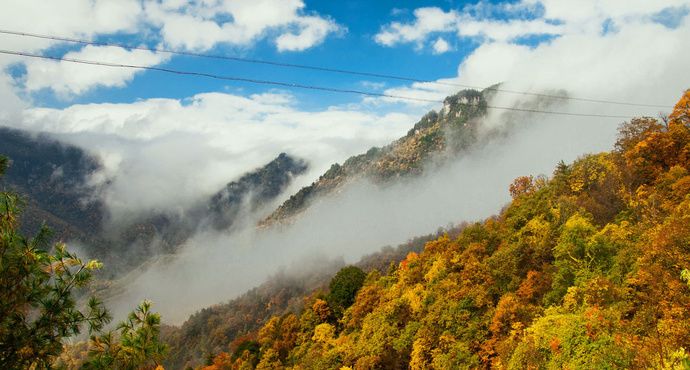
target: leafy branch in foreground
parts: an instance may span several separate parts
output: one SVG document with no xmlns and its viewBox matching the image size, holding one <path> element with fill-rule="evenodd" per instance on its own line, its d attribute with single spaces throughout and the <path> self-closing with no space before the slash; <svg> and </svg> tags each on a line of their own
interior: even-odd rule
<svg viewBox="0 0 690 370">
<path fill-rule="evenodd" d="M 91 296 L 85 309 L 78 309 L 74 292 L 89 285 L 93 277 L 93 271 L 103 267 L 97 260 L 83 261 L 67 250 L 64 244 L 58 243 L 50 248 L 50 231 L 44 226 L 35 237 L 28 239 L 21 235 L 18 230 L 21 199 L 16 193 L 2 191 L 0 195 L 0 368 L 7 369 L 35 367 L 40 368 L 49 367 L 52 359 L 62 351 L 62 339 L 80 334 L 85 325 L 90 332 L 99 331 L 110 321 L 110 317 L 103 305 L 97 298 Z M 0 157 L 0 177 L 10 164 L 6 157 Z"/>
<path fill-rule="evenodd" d="M 89 361 L 83 366 L 88 369 L 144 369 L 157 368 L 167 352 L 167 346 L 160 342 L 160 314 L 151 312 L 151 302 L 146 300 L 130 313 L 126 321 L 120 323 L 117 328 L 118 333 L 109 332 L 99 336 L 92 336 Z"/>
</svg>

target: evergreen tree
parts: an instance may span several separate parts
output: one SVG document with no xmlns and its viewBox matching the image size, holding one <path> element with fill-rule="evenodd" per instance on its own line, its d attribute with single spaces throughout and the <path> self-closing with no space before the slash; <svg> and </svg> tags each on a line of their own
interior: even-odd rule
<svg viewBox="0 0 690 370">
<path fill-rule="evenodd" d="M 78 289 L 85 288 L 92 279 L 92 272 L 102 266 L 97 260 L 83 261 L 67 250 L 64 244 L 58 243 L 50 248 L 50 231 L 44 227 L 34 238 L 26 238 L 18 232 L 21 198 L 15 193 L 4 191 L 0 193 L 0 369 L 29 368 L 46 368 L 62 350 L 62 339 L 79 334 L 85 325 L 91 331 L 99 331 L 111 318 L 98 299 L 91 297 L 85 309 L 78 309 L 75 294 Z M 0 177 L 9 166 L 9 159 L 0 156 Z"/>
</svg>

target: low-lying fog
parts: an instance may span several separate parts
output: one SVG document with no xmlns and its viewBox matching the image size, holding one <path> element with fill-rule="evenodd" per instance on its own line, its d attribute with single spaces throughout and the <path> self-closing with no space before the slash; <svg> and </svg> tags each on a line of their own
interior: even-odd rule
<svg viewBox="0 0 690 370">
<path fill-rule="evenodd" d="M 401 243 L 414 236 L 430 233 L 445 225 L 482 219 L 498 212 L 509 200 L 508 187 L 514 178 L 523 175 L 551 174 L 559 160 L 570 162 L 584 153 L 610 150 L 621 119 L 569 117 L 535 114 L 493 114 L 491 120 L 494 126 L 511 121 L 511 134 L 494 139 L 456 160 L 442 165 L 424 176 L 385 187 L 360 182 L 315 204 L 297 218 L 291 226 L 269 229 L 256 229 L 251 221 L 247 226 L 231 233 L 201 232 L 188 241 L 180 254 L 173 258 L 166 257 L 148 267 L 144 272 L 138 271 L 122 280 L 127 289 L 109 302 L 117 317 L 145 298 L 153 300 L 167 322 L 179 323 L 198 309 L 227 300 L 257 285 L 281 268 L 309 270 L 325 258 L 344 257 L 347 262 L 353 262 L 363 255 L 376 251 L 383 246 Z"/>
</svg>

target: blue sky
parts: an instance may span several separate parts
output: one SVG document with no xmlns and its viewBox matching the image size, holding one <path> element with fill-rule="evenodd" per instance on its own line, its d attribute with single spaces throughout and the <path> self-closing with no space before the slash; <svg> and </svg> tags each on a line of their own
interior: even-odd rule
<svg viewBox="0 0 690 370">
<path fill-rule="evenodd" d="M 376 42 L 375 37 L 389 22 L 412 22 L 415 17 L 412 11 L 421 7 L 437 7 L 444 10 L 463 9 L 474 2 L 444 1 L 336 1 L 305 1 L 304 14 L 317 14 L 338 24 L 340 29 L 327 36 L 322 42 L 302 51 L 278 51 L 270 37 L 258 37 L 249 45 L 234 45 L 220 42 L 211 48 L 198 51 L 202 53 L 220 54 L 275 61 L 398 75 L 430 80 L 454 76 L 457 72 L 458 64 L 480 44 L 481 39 L 470 37 L 449 39 L 450 50 L 441 54 L 435 53 L 428 44 L 422 47 L 405 44 L 386 46 Z M 82 94 L 66 97 L 55 94 L 48 88 L 30 92 L 36 105 L 60 108 L 79 103 L 128 102 L 151 98 L 168 98 L 183 99 L 198 93 L 215 91 L 248 94 L 264 92 L 273 88 L 264 86 L 171 75 L 158 72 L 139 73 L 124 87 L 109 87 L 95 86 Z M 218 74 L 379 92 L 386 88 L 404 86 L 405 82 L 322 72 L 183 56 L 175 56 L 160 65 L 167 68 L 206 72 Z M 358 96 L 307 91 L 296 89 L 291 91 L 304 109 L 319 109 L 331 105 L 359 101 Z M 161 39 L 152 26 L 146 33 L 132 35 L 128 29 L 114 34 L 93 34 L 93 41 L 132 44 L 143 44 L 153 47 L 160 45 Z M 80 45 L 57 44 L 43 52 L 48 55 L 59 56 L 70 50 L 78 50 Z M 542 34 L 515 41 L 533 45 L 545 39 Z M 491 19 L 504 20 L 509 16 L 499 11 L 490 14 Z M 517 14 L 521 18 L 535 18 L 539 12 Z M 18 78 L 24 71 L 21 67 L 14 70 Z"/>
<path fill-rule="evenodd" d="M 564 35 L 573 21 L 583 24 L 582 19 L 568 19 L 566 2 L 526 0 L 516 1 L 349 1 L 345 2 L 288 0 L 283 16 L 279 11 L 276 18 L 284 17 L 284 22 L 275 26 L 275 20 L 259 20 L 259 30 L 246 40 L 239 41 L 221 37 L 190 41 L 184 39 L 185 27 L 171 36 L 164 30 L 176 17 L 201 18 L 215 26 L 234 25 L 256 27 L 252 8 L 244 16 L 220 5 L 216 7 L 174 1 L 170 2 L 127 0 L 134 4 L 122 18 L 137 19 L 128 27 L 126 22 L 101 32 L 96 25 L 90 29 L 72 29 L 68 32 L 40 32 L 22 22 L 11 30 L 40 33 L 105 42 L 141 45 L 282 62 L 405 76 L 426 80 L 457 77 L 459 65 L 481 45 L 492 42 L 501 42 L 533 48 Z M 171 75 L 158 72 L 140 72 L 118 84 L 99 83 L 97 77 L 78 91 L 58 91 L 50 82 L 39 84 L 38 88 L 27 88 L 20 94 L 37 106 L 63 108 L 76 104 L 109 102 L 124 103 L 153 98 L 185 99 L 199 93 L 218 91 L 246 95 L 277 90 L 266 86 Z M 356 76 L 185 56 L 171 56 L 146 65 L 232 76 L 380 92 L 409 85 L 401 81 Z M 620 14 L 588 13 L 595 30 L 606 34 L 630 17 L 644 17 L 676 28 L 689 10 L 686 3 L 672 0 L 668 3 Z M 307 46 L 281 50 L 276 43 L 279 35 L 291 32 L 299 34 L 302 20 L 307 18 L 317 19 L 330 27 Z M 330 106 L 358 102 L 362 97 L 292 89 L 291 93 L 303 110 L 318 110 Z M 38 50 L 46 55 L 61 56 L 70 51 L 78 53 L 82 46 L 68 43 L 53 43 Z M 21 60 L 8 68 L 17 86 L 22 87 L 29 75 Z M 137 64 L 136 58 L 114 58 L 107 61 Z M 15 36 L 3 36 L 17 43 L 36 41 Z M 605 2 L 595 7 L 618 10 Z M 205 38 L 202 30 L 196 39 Z M 391 38 L 386 41 L 383 37 L 387 32 Z M 61 27 L 46 27 L 51 31 Z"/>
<path fill-rule="evenodd" d="M 0 13 L 0 29 L 104 42 L 122 43 L 405 76 L 426 80 L 485 87 L 501 82 L 508 90 L 556 93 L 588 98 L 660 104 L 670 108 L 683 90 L 690 86 L 687 72 L 690 0 L 578 0 L 517 0 L 509 2 L 471 1 L 409 1 L 221 0 L 190 2 L 182 0 L 6 0 Z M 172 75 L 156 72 L 115 69 L 0 55 L 0 125 L 53 134 L 90 152 L 103 160 L 105 171 L 98 181 L 109 181 L 106 199 L 114 213 L 168 207 L 173 196 L 178 204 L 190 204 L 247 171 L 265 164 L 282 151 L 310 160 L 313 170 L 300 182 L 309 183 L 332 164 L 403 136 L 425 112 L 442 107 L 440 103 L 423 103 L 254 85 Z M 99 47 L 0 35 L 0 49 L 78 59 L 142 65 L 382 93 L 440 101 L 461 88 L 447 85 L 402 82 L 320 72 L 130 50 L 116 47 Z M 545 106 L 558 111 L 593 114 L 657 116 L 661 109 L 573 102 L 530 101 L 523 95 L 500 93 L 490 102 L 498 106 Z M 606 150 L 615 134 L 616 120 L 603 120 L 592 144 L 572 151 Z M 492 110 L 492 119 L 500 121 L 502 111 Z"/>
</svg>

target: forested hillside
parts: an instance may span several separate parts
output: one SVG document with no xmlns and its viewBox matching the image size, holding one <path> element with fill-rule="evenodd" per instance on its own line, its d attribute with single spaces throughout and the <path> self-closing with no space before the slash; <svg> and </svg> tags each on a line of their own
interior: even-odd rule
<svg viewBox="0 0 690 370">
<path fill-rule="evenodd" d="M 690 91 L 686 92 L 668 119 L 638 118 L 621 125 L 618 141 L 611 152 L 587 155 L 571 164 L 559 164 L 550 178 L 524 176 L 515 180 L 509 189 L 514 200 L 498 215 L 465 228 L 457 237 L 443 236 L 426 244 L 422 253 L 412 253 L 386 273 L 372 272 L 365 277 L 357 268 L 342 269 L 332 280 L 328 291 L 308 295 L 303 311 L 273 317 L 260 329 L 240 339 L 228 338 L 227 350 L 217 355 L 206 369 L 270 368 L 331 369 L 411 368 L 415 369 L 496 368 L 522 369 L 531 368 L 657 368 L 689 368 L 690 328 L 690 255 Z"/>
<path fill-rule="evenodd" d="M 342 261 L 334 260 L 303 271 L 282 272 L 273 276 L 261 285 L 226 303 L 216 305 L 203 309 L 192 316 L 180 326 L 167 326 L 163 328 L 162 339 L 170 346 L 171 352 L 165 362 L 166 366 L 175 369 L 201 365 L 207 360 L 227 348 L 229 342 L 240 343 L 246 336 L 257 330 L 269 320 L 272 316 L 299 312 L 305 305 L 305 295 L 327 288 L 330 277 L 344 265 Z M 364 271 L 386 271 L 391 264 L 396 264 L 403 260 L 408 253 L 421 251 L 425 243 L 444 234 L 457 234 L 461 228 L 440 230 L 435 234 L 418 237 L 396 247 L 384 247 L 379 251 L 363 257 L 356 265 Z"/>
<path fill-rule="evenodd" d="M 302 174 L 309 168 L 305 161 L 291 157 L 285 153 L 281 153 L 273 160 L 264 166 L 246 174 L 237 180 L 227 184 L 226 187 L 210 198 L 208 206 L 211 219 L 214 227 L 220 230 L 228 228 L 235 222 L 243 207 L 255 212 L 259 207 L 272 201 L 282 193 L 292 181 L 294 177 Z"/>
<path fill-rule="evenodd" d="M 486 112 L 486 94 L 491 93 L 490 88 L 482 92 L 474 90 L 464 90 L 445 99 L 443 107 L 440 112 L 432 111 L 421 118 L 405 136 L 381 148 L 375 147 L 362 154 L 351 157 L 344 161 L 342 165 L 336 163 L 316 181 L 301 189 L 287 200 L 274 212 L 261 222 L 262 227 L 286 221 L 305 209 L 313 202 L 357 179 L 366 178 L 377 183 L 386 183 L 398 178 L 422 173 L 432 159 L 442 160 L 443 157 L 454 157 L 461 152 L 470 148 L 478 139 L 477 131 L 479 120 Z"/>
</svg>

